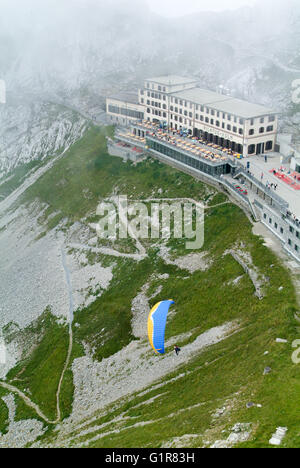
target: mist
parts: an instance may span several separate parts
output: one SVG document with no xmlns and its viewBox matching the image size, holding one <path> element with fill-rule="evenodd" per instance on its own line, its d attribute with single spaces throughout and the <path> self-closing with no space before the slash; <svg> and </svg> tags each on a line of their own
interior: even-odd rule
<svg viewBox="0 0 300 468">
<path fill-rule="evenodd" d="M 243 8 L 223 13 L 210 12 L 200 13 L 187 17 L 167 21 L 151 11 L 146 0 L 113 0 L 108 3 L 101 0 L 46 0 L 42 2 L 35 0 L 0 0 L 0 38 L 0 76 L 7 81 L 8 91 L 27 89 L 49 93 L 66 92 L 86 86 L 94 89 L 109 85 L 108 80 L 113 82 L 118 74 L 117 82 L 122 86 L 123 82 L 134 81 L 152 69 L 156 73 L 183 71 L 193 75 L 201 73 L 201 64 L 205 69 L 208 65 L 224 79 L 227 67 L 223 62 L 221 49 L 226 44 L 230 49 L 226 62 L 232 67 L 231 54 L 237 55 L 241 49 L 251 49 L 274 56 L 293 36 L 293 42 L 300 35 L 296 26 L 299 19 L 299 3 L 292 0 L 286 2 L 265 0 L 250 8 Z M 219 2 L 210 4 L 213 8 L 241 6 L 248 2 Z M 283 36 L 279 43 L 271 43 L 279 34 Z M 200 2 L 199 10 L 206 7 L 206 2 Z M 178 12 L 178 1 L 173 8 Z M 217 66 L 221 54 L 221 67 Z"/>
<path fill-rule="evenodd" d="M 200 11 L 207 8 L 207 2 L 197 2 L 198 8 L 192 14 L 174 18 L 166 18 L 157 13 L 154 2 L 151 10 L 147 0 L 115 0 L 108 2 L 101 0 L 9 0 L 0 0 L 0 79 L 5 81 L 7 105 L 0 108 L 0 118 L 2 125 L 0 136 L 3 140 L 2 167 L 10 166 L 15 153 L 7 133 L 4 138 L 4 128 L 24 114 L 25 125 L 30 125 L 29 105 L 41 103 L 59 104 L 87 115 L 104 113 L 106 96 L 121 90 L 136 90 L 147 76 L 177 74 L 195 77 L 202 87 L 213 90 L 220 85 L 227 87 L 232 95 L 287 111 L 290 104 L 291 82 L 299 77 L 300 63 L 300 3 L 294 0 L 263 0 L 245 8 L 245 2 L 213 2 L 208 5 L 219 11 Z M 30 159 L 31 150 L 25 154 L 21 148 L 17 160 Z M 178 2 L 173 3 L 174 12 L 179 15 Z M 195 2 L 186 3 L 187 8 L 194 7 Z M 16 115 L 16 106 L 22 108 Z"/>
<path fill-rule="evenodd" d="M 212 11 L 216 12 L 219 11 L 232 10 L 236 9 L 255 5 L 256 0 L 215 0 L 208 2 L 205 0 L 188 0 L 184 2 L 177 0 L 165 0 L 162 2 L 159 0 L 148 0 L 149 8 L 154 12 L 160 15 L 171 18 L 180 17 L 205 11 Z"/>
<path fill-rule="evenodd" d="M 149 460 L 158 463 L 192 461 L 198 448 L 299 446 L 299 387 L 295 365 L 299 363 L 299 339 L 300 234 L 300 0 L 0 0 L 0 448 L 113 447 L 104 463 L 130 461 L 132 447 L 158 447 Z M 171 297 L 173 304 L 167 321 L 164 299 Z M 166 346 L 154 335 L 163 334 L 166 323 Z M 123 458 L 114 447 L 125 447 Z M 147 449 L 136 462 L 147 460 Z"/>
</svg>

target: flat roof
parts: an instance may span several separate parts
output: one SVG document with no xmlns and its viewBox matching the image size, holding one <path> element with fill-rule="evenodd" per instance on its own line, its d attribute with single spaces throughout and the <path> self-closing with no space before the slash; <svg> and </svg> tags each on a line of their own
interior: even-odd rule
<svg viewBox="0 0 300 468">
<path fill-rule="evenodd" d="M 263 116 L 270 114 L 276 114 L 277 112 L 269 108 L 243 100 L 224 95 L 211 91 L 198 88 L 192 88 L 194 89 L 185 90 L 173 93 L 171 94 L 177 97 L 191 101 L 197 104 L 204 105 L 220 111 L 232 114 L 246 119 Z"/>
<path fill-rule="evenodd" d="M 120 101 L 125 102 L 132 104 L 139 104 L 139 100 L 138 93 L 132 92 L 122 92 L 109 96 L 109 99 L 112 99 Z"/>
<path fill-rule="evenodd" d="M 197 83 L 197 80 L 190 78 L 174 75 L 166 75 L 168 76 L 163 76 L 146 79 L 145 81 L 154 82 L 160 84 L 162 84 L 168 86 L 183 85 L 181 84 Z"/>
</svg>

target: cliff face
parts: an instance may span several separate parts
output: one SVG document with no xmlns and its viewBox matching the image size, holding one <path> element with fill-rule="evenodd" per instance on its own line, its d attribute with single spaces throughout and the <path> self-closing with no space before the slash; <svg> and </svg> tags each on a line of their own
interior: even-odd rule
<svg viewBox="0 0 300 468">
<path fill-rule="evenodd" d="M 4 106 L 0 116 L 0 176 L 17 166 L 23 163 L 27 163 L 35 159 L 44 159 L 49 156 L 53 156 L 73 144 L 76 140 L 82 136 L 86 127 L 86 120 L 79 115 L 67 109 L 63 109 L 55 104 L 39 102 L 23 103 L 8 104 Z"/>
</svg>

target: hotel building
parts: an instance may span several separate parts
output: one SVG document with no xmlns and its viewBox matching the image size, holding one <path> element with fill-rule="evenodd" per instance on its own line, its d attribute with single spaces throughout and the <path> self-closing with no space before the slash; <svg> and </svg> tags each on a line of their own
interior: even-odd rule
<svg viewBox="0 0 300 468">
<path fill-rule="evenodd" d="M 147 79 L 143 88 L 138 91 L 137 95 L 132 94 L 128 98 L 128 93 L 110 97 L 107 101 L 107 110 L 108 118 L 111 122 L 123 125 L 128 125 L 139 120 L 147 120 L 151 122 L 158 122 L 176 130 L 181 130 L 242 154 L 244 157 L 271 152 L 275 150 L 278 122 L 277 113 L 268 108 L 229 96 L 199 88 L 196 80 L 173 75 Z"/>
</svg>

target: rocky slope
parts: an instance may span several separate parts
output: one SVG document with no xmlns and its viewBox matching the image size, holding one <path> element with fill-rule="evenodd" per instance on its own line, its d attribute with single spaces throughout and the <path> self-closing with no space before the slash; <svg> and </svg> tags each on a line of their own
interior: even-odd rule
<svg viewBox="0 0 300 468">
<path fill-rule="evenodd" d="M 114 0 L 109 8 L 94 0 L 26 2 L 0 0 L 7 14 L 0 17 L 0 75 L 7 83 L 7 104 L 0 107 L 0 176 L 19 165 L 37 159 L 52 159 L 31 176 L 0 205 L 0 246 L 3 261 L 0 267 L 0 322 L 8 356 L 6 363 L 0 363 L 0 446 L 17 447 L 32 443 L 42 446 L 208 446 L 227 446 L 248 441 L 253 446 L 268 446 L 268 440 L 280 425 L 290 428 L 284 445 L 299 446 L 297 406 L 290 403 L 297 401 L 299 392 L 297 368 L 291 362 L 292 342 L 298 336 L 294 316 L 298 308 L 292 282 L 282 264 L 252 232 L 252 227 L 239 209 L 228 203 L 213 190 L 169 168 L 149 161 L 137 167 L 122 164 L 106 155 L 105 138 L 97 129 L 85 132 L 89 120 L 102 121 L 104 96 L 116 89 L 136 87 L 145 76 L 166 73 L 184 73 L 196 76 L 202 85 L 212 89 L 221 84 L 229 88 L 233 94 L 280 108 L 297 121 L 297 108 L 290 107 L 291 80 L 300 77 L 298 2 L 260 2 L 256 8 L 221 14 L 208 14 L 167 21 L 146 12 L 144 3 Z M 99 198 L 122 192 L 143 200 L 154 196 L 185 197 L 187 186 L 191 197 L 216 205 L 207 209 L 205 251 L 184 257 L 177 242 L 170 246 L 149 243 L 143 247 L 143 255 L 129 255 L 132 243 L 108 246 L 99 245 L 91 229 Z M 154 356 L 147 342 L 145 327 L 146 315 L 154 302 L 173 295 L 177 300 L 169 319 L 166 355 L 160 359 Z M 232 254 L 241 244 L 259 277 L 269 279 L 262 285 L 264 299 L 260 301 L 255 293 L 256 282 L 244 272 L 240 258 Z M 171 353 L 174 343 L 181 345 L 182 353 L 178 359 Z M 272 369 L 270 375 L 262 376 L 266 365 Z M 280 335 L 285 344 L 275 341 Z M 71 145 L 71 151 L 59 157 Z M 85 133 L 84 139 L 73 145 Z"/>
<path fill-rule="evenodd" d="M 3 259 L 0 269 L 0 325 L 8 359 L 0 367 L 0 446 L 19 447 L 28 444 L 45 447 L 146 447 L 182 447 L 231 446 L 241 443 L 265 447 L 278 426 L 289 428 L 283 446 L 299 446 L 297 406 L 298 384 L 298 367 L 291 361 L 292 345 L 298 334 L 294 314 L 298 310 L 293 284 L 282 263 L 252 231 L 252 226 L 243 212 L 215 190 L 156 161 L 145 161 L 137 166 L 125 164 L 107 155 L 104 130 L 93 128 L 61 158 L 59 158 L 14 201 L 9 213 L 5 213 L 6 204 L 0 203 L 0 247 Z M 112 194 L 127 193 L 134 199 L 148 200 L 160 196 L 178 199 L 186 195 L 186 186 L 190 197 L 206 203 L 204 250 L 191 254 L 178 239 L 157 239 L 139 242 L 134 238 L 108 244 L 95 237 L 96 210 L 100 197 L 109 198 Z M 150 307 L 167 296 L 176 300 L 169 315 L 166 333 L 166 355 L 155 356 L 148 342 L 146 322 Z M 135 246 L 140 251 L 139 243 L 143 243 L 143 255 L 127 256 Z M 172 349 L 175 343 L 182 349 L 177 357 Z M 257 281 L 264 300 L 257 297 Z M 247 423 L 247 430 L 239 431 L 240 423 Z M 272 370 L 266 375 L 262 374 L 267 367 Z"/>
<path fill-rule="evenodd" d="M 25 103 L 21 101 L 20 102 L 8 103 L 1 108 L 0 119 L 0 177 L 21 164 L 27 163 L 35 159 L 43 160 L 50 156 L 54 156 L 69 147 L 82 136 L 87 126 L 87 120 L 79 114 L 67 109 L 52 103 L 34 101 Z"/>
</svg>

